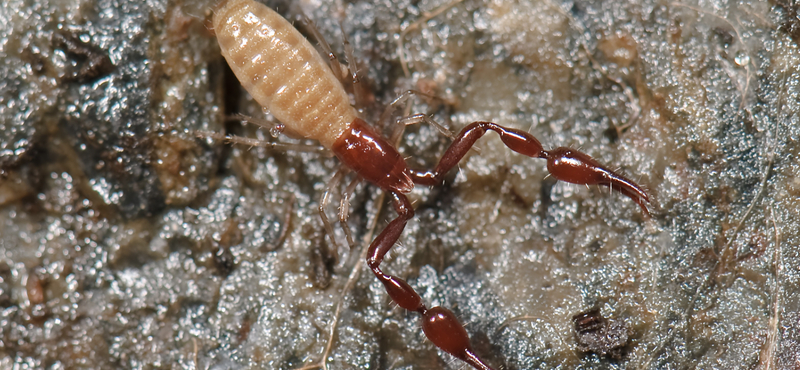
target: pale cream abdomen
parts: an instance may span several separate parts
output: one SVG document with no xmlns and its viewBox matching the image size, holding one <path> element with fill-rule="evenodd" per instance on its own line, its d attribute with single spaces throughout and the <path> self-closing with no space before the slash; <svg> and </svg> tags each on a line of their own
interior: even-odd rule
<svg viewBox="0 0 800 370">
<path fill-rule="evenodd" d="M 328 65 L 314 48 L 288 21 L 268 7 L 252 0 L 229 0 L 214 13 L 213 23 L 222 54 L 243 86 L 259 104 L 266 108 L 288 129 L 307 138 L 317 140 L 328 149 L 357 116 L 341 84 L 332 73 Z"/>
</svg>

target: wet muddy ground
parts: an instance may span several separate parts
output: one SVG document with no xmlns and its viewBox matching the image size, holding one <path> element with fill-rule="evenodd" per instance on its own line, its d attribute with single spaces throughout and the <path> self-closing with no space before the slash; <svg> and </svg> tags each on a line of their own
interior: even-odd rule
<svg viewBox="0 0 800 370">
<path fill-rule="evenodd" d="M 430 305 L 450 307 L 466 325 L 478 355 L 502 369 L 715 368 L 787 369 L 800 361 L 799 231 L 800 39 L 796 5 L 786 2 L 711 1 L 691 2 L 647 1 L 326 1 L 266 2 L 292 20 L 305 12 L 336 51 L 343 56 L 342 31 L 353 46 L 368 99 L 362 116 L 387 131 L 396 117 L 423 112 L 455 131 L 478 119 L 527 130 L 548 147 L 575 146 L 648 188 L 653 201 L 649 220 L 630 199 L 602 188 L 562 184 L 546 176 L 545 162 L 511 153 L 490 133 L 440 188 L 416 188 L 411 195 L 417 214 L 383 268 L 408 280 Z M 281 151 L 234 146 L 195 137 L 198 131 L 225 132 L 273 141 L 292 141 L 228 119 L 232 114 L 264 115 L 229 71 L 209 27 L 213 1 L 9 1 L 0 10 L 0 368 L 113 368 L 290 369 L 325 363 L 330 369 L 459 369 L 465 366 L 429 343 L 421 332 L 418 315 L 396 308 L 360 260 L 364 246 L 395 214 L 376 187 L 358 184 L 348 220 L 357 246 L 336 249 L 325 235 L 316 207 L 326 183 L 338 168 L 337 160 L 324 153 Z M 415 168 L 432 167 L 450 140 L 425 125 L 407 129 L 400 149 Z M 384 106 L 409 88 L 435 95 L 438 99 L 414 98 L 380 123 Z M 336 224 L 336 241 L 345 244 L 344 230 Z"/>
</svg>

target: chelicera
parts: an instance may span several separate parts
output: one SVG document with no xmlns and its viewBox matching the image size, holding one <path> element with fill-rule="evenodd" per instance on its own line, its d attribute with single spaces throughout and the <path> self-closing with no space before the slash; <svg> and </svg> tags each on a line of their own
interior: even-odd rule
<svg viewBox="0 0 800 370">
<path fill-rule="evenodd" d="M 333 152 L 343 165 L 390 195 L 397 217 L 386 226 L 369 246 L 366 263 L 393 301 L 402 308 L 419 313 L 422 317 L 422 329 L 429 340 L 439 348 L 478 369 L 492 369 L 473 352 L 466 329 L 449 309 L 442 307 L 427 307 L 418 293 L 404 280 L 384 272 L 380 266 L 386 254 L 399 239 L 407 223 L 415 214 L 407 195 L 416 185 L 433 186 L 441 184 L 446 173 L 457 165 L 479 138 L 489 131 L 497 133 L 508 148 L 527 157 L 546 159 L 548 172 L 556 179 L 577 184 L 606 186 L 629 197 L 638 204 L 647 216 L 648 193 L 633 181 L 603 166 L 587 155 L 577 150 L 561 147 L 546 151 L 537 139 L 527 132 L 484 121 L 473 122 L 460 131 L 433 170 L 421 171 L 410 168 L 398 150 L 359 117 L 337 76 L 342 72 L 328 66 L 314 48 L 288 21 L 266 6 L 252 0 L 230 0 L 218 5 L 213 18 L 213 26 L 223 55 L 245 89 L 283 125 L 286 131 L 314 140 Z M 250 143 L 249 139 L 226 138 L 235 142 Z"/>
</svg>

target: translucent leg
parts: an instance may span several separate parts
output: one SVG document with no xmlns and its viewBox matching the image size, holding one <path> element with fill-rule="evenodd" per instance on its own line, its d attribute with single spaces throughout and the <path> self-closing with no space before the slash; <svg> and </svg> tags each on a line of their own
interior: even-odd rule
<svg viewBox="0 0 800 370">
<path fill-rule="evenodd" d="M 350 182 L 341 198 L 338 216 L 341 224 L 346 236 L 349 247 L 353 248 L 355 245 L 352 235 L 352 231 L 347 221 L 349 216 L 350 200 L 355 191 L 355 187 L 361 182 L 362 178 L 361 177 L 357 177 Z"/>
<path fill-rule="evenodd" d="M 417 114 L 408 116 L 396 121 L 388 142 L 397 144 L 406 126 L 417 123 L 424 122 L 431 124 L 440 132 L 449 138 L 454 139 L 455 136 L 446 128 L 423 114 Z M 380 117 L 379 122 L 383 123 L 387 121 L 392 112 L 399 106 L 408 102 L 408 99 L 414 96 L 420 96 L 432 100 L 441 100 L 440 98 L 414 90 L 406 90 L 386 106 Z M 427 119 L 418 117 L 424 115 Z"/>
<path fill-rule="evenodd" d="M 312 20 L 311 20 L 303 13 L 300 18 L 306 29 L 317 42 L 321 49 L 328 57 L 331 70 L 336 78 L 343 83 L 345 82 L 342 72 L 342 67 L 336 55 L 332 50 L 330 46 L 316 27 Z"/>
<path fill-rule="evenodd" d="M 426 123 L 432 126 L 438 130 L 441 134 L 447 137 L 452 141 L 456 139 L 455 135 L 451 131 L 434 120 L 427 115 L 419 113 L 402 118 L 398 120 L 398 125 L 407 126 L 413 125 L 421 123 Z"/>
<path fill-rule="evenodd" d="M 366 89 L 361 83 L 361 79 L 358 72 L 358 64 L 354 54 L 353 49 L 346 37 L 343 29 L 340 25 L 347 63 L 347 67 L 343 66 L 329 45 L 311 20 L 302 14 L 301 19 L 307 30 L 318 43 L 324 54 L 328 56 L 331 69 L 335 77 L 347 87 L 351 83 L 353 87 L 352 90 L 355 100 L 355 106 L 358 108 L 366 107 L 370 103 Z"/>
<path fill-rule="evenodd" d="M 215 132 L 205 131 L 198 131 L 195 133 L 198 138 L 212 139 L 238 145 L 245 145 L 251 147 L 261 147 L 269 149 L 273 149 L 283 151 L 307 152 L 326 153 L 327 149 L 317 145 L 313 145 L 289 143 L 280 143 L 272 142 L 232 135 L 226 135 Z"/>
<path fill-rule="evenodd" d="M 325 230 L 338 254 L 339 246 L 336 240 L 332 225 L 326 213 L 326 209 L 330 203 L 331 194 L 333 189 L 337 188 L 343 177 L 349 170 L 342 166 L 340 168 L 329 181 L 326 185 L 325 191 L 323 192 L 319 202 L 319 211 Z"/>
<path fill-rule="evenodd" d="M 369 103 L 367 100 L 366 93 L 363 86 L 361 85 L 361 81 L 358 70 L 358 63 L 354 55 L 354 49 L 347 39 L 344 30 L 340 24 L 345 52 L 351 77 L 353 86 L 353 90 L 356 106 L 360 108 L 366 107 Z"/>
<path fill-rule="evenodd" d="M 262 128 L 268 130 L 273 137 L 277 137 L 284 132 L 285 126 L 281 123 L 267 120 L 246 115 L 239 113 L 228 118 L 227 120 L 240 122 L 243 124 L 253 124 Z"/>
</svg>

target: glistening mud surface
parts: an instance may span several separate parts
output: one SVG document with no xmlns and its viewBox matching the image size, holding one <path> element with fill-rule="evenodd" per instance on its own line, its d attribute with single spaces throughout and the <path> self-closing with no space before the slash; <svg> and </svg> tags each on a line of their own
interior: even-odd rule
<svg viewBox="0 0 800 370">
<path fill-rule="evenodd" d="M 530 131 L 548 148 L 575 146 L 646 186 L 656 202 L 648 222 L 634 203 L 620 195 L 546 180 L 544 162 L 512 154 L 491 133 L 441 188 L 414 190 L 417 216 L 384 269 L 409 280 L 429 304 L 450 307 L 467 326 L 478 353 L 494 366 L 510 369 L 553 368 L 788 368 L 800 360 L 798 217 L 800 58 L 793 5 L 778 1 L 643 2 L 461 1 L 426 22 L 414 23 L 448 1 L 267 2 L 286 16 L 305 11 L 337 51 L 341 51 L 340 19 L 377 103 L 363 115 L 373 122 L 384 104 L 409 87 L 429 91 L 443 98 L 445 105 L 415 101 L 410 112 L 428 112 L 455 130 L 479 118 Z M 194 137 L 197 130 L 229 131 L 269 139 L 269 134 L 224 122 L 226 113 L 261 114 L 227 71 L 204 19 L 211 2 L 111 1 L 9 2 L 0 8 L 0 341 L 0 368 L 295 368 L 320 362 L 333 321 L 337 324 L 327 361 L 329 368 L 459 368 L 463 366 L 425 341 L 416 316 L 389 306 L 384 290 L 364 267 L 337 309 L 340 297 L 362 247 L 332 255 L 316 211 L 317 199 L 338 165 L 335 159 L 312 153 L 278 153 L 211 143 Z M 571 316 L 597 306 L 603 317 L 624 321 L 630 330 L 628 345 L 620 361 L 578 352 Z M 350 223 L 359 241 L 394 215 L 374 187 L 358 186 Z M 425 126 L 408 130 L 402 149 L 419 168 L 433 164 L 448 140 Z M 105 52 L 114 66 L 90 77 L 79 73 L 98 52 Z M 87 45 L 88 55 L 72 52 L 53 36 L 64 31 Z"/>
</svg>

